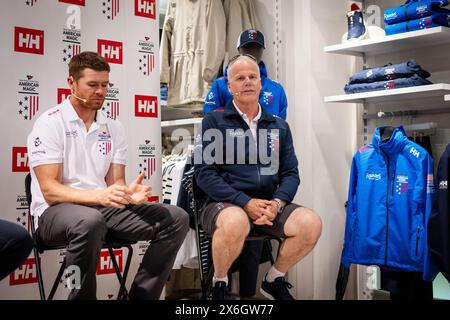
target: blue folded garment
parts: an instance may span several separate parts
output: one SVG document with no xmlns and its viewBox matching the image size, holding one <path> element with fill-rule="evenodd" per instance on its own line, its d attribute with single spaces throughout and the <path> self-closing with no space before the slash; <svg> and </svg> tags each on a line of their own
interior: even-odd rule
<svg viewBox="0 0 450 320">
<path fill-rule="evenodd" d="M 167 101 L 168 95 L 168 89 L 167 85 L 161 85 L 160 88 L 160 99 L 163 100 Z"/>
<path fill-rule="evenodd" d="M 357 73 L 350 77 L 349 84 L 364 83 L 370 83 L 374 82 L 392 80 L 400 78 L 408 78 L 416 74 L 422 78 L 428 78 L 431 74 L 427 71 L 422 69 L 420 65 L 414 60 L 408 60 L 410 61 L 403 62 L 399 64 L 391 64 L 381 67 L 377 67 L 363 70 Z"/>
<path fill-rule="evenodd" d="M 444 14 L 437 14 L 430 16 L 419 19 L 413 20 L 385 26 L 385 31 L 386 35 L 390 35 L 419 30 L 442 26 L 446 27 L 450 27 L 450 15 Z"/>
<path fill-rule="evenodd" d="M 422 0 L 416 1 L 412 0 L 408 0 L 405 4 L 399 7 L 392 8 L 388 9 L 384 12 L 384 18 L 385 24 L 390 25 L 406 21 L 412 20 L 439 13 L 445 14 L 449 14 L 449 10 L 442 7 L 449 5 L 449 0 Z"/>
<path fill-rule="evenodd" d="M 346 94 L 366 92 L 384 90 L 388 90 L 409 87 L 417 86 L 426 85 L 432 84 L 433 83 L 416 75 L 409 78 L 402 78 L 393 80 L 368 83 L 349 84 L 345 85 L 344 90 Z"/>
</svg>

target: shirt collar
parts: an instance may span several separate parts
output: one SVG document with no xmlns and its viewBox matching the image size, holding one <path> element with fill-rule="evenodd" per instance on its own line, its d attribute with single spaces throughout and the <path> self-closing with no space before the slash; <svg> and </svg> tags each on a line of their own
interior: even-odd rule
<svg viewBox="0 0 450 320">
<path fill-rule="evenodd" d="M 235 103 L 233 99 L 233 104 L 236 110 L 243 119 L 248 119 L 247 115 L 239 109 L 239 108 Z M 261 107 L 258 102 L 258 113 L 254 119 L 253 118 L 252 122 L 256 122 L 260 119 L 262 114 Z"/>
</svg>

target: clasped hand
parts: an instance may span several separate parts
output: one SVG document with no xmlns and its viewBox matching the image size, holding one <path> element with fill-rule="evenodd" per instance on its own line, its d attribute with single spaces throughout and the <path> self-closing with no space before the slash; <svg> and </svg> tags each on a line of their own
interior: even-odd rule
<svg viewBox="0 0 450 320">
<path fill-rule="evenodd" d="M 106 207 L 123 208 L 127 205 L 137 205 L 145 203 L 151 194 L 151 187 L 143 185 L 142 182 L 145 175 L 142 171 L 137 178 L 131 183 L 129 187 L 125 185 L 114 184 L 105 189 L 101 190 L 100 203 Z"/>
<path fill-rule="evenodd" d="M 252 220 L 254 224 L 259 225 L 267 225 L 272 226 L 273 222 L 272 221 L 276 218 L 277 214 L 277 208 L 276 204 L 272 201 L 260 199 L 252 199 L 245 205 L 244 209 L 248 215 Z"/>
</svg>

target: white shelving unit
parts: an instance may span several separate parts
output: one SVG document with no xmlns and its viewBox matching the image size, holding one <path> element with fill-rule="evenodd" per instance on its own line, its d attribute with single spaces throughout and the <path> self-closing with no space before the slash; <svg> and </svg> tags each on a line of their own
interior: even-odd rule
<svg viewBox="0 0 450 320">
<path fill-rule="evenodd" d="M 338 44 L 324 47 L 324 52 L 351 56 L 362 57 L 365 63 L 367 57 L 404 51 L 413 50 L 420 48 L 437 46 L 446 44 L 450 44 L 450 28 L 442 27 L 433 28 L 399 34 L 377 38 Z M 400 102 L 407 100 L 434 98 L 442 97 L 443 101 L 450 101 L 450 84 L 446 83 L 438 83 L 436 84 L 404 88 L 352 94 L 348 94 L 324 97 L 324 102 L 329 103 L 352 103 L 361 104 L 363 108 L 362 116 L 367 113 L 366 104 L 389 102 Z M 357 271 L 358 293 L 358 297 L 364 299 L 370 299 L 373 295 L 373 291 L 366 288 L 367 278 L 366 266 L 358 266 Z M 362 119 L 363 127 L 364 144 L 368 142 L 367 120 Z"/>
<path fill-rule="evenodd" d="M 352 41 L 341 44 L 332 45 L 324 48 L 324 52 L 346 55 L 357 56 L 363 56 L 364 54 L 368 56 L 390 53 L 401 51 L 450 43 L 450 28 L 442 27 L 433 28 L 409 32 L 372 39 L 368 39 L 359 41 Z"/>
<path fill-rule="evenodd" d="M 336 103 L 371 103 L 399 101 L 401 100 L 426 98 L 444 96 L 450 100 L 450 84 L 440 83 L 438 84 L 427 85 L 389 90 L 384 90 L 352 94 L 348 94 L 325 97 L 323 102 Z"/>
<path fill-rule="evenodd" d="M 197 125 L 201 123 L 203 119 L 201 118 L 191 118 L 187 119 L 174 120 L 162 121 L 161 123 L 161 127 L 171 127 L 180 126 L 193 125 Z"/>
</svg>

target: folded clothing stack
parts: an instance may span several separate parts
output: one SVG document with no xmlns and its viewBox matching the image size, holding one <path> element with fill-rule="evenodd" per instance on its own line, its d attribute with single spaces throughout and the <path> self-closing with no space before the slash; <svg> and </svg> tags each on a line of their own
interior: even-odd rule
<svg viewBox="0 0 450 320">
<path fill-rule="evenodd" d="M 160 87 L 160 100 L 167 101 L 168 95 L 168 89 L 167 85 L 163 84 L 161 84 Z"/>
<path fill-rule="evenodd" d="M 345 85 L 344 90 L 346 94 L 383 90 L 387 90 L 399 88 L 432 84 L 433 83 L 425 79 L 431 76 L 428 71 L 422 69 L 420 65 L 414 60 L 410 60 L 397 64 L 389 64 L 385 66 L 362 70 L 349 78 L 349 83 Z"/>
<path fill-rule="evenodd" d="M 449 0 L 407 0 L 402 6 L 388 9 L 384 12 L 385 31 L 386 35 L 389 35 L 430 28 L 440 26 L 450 27 L 450 10 L 443 8 L 449 4 Z"/>
</svg>

